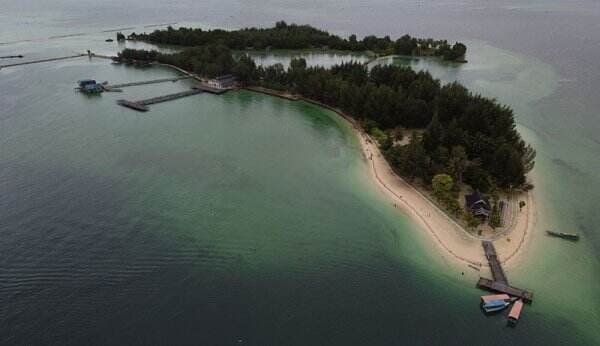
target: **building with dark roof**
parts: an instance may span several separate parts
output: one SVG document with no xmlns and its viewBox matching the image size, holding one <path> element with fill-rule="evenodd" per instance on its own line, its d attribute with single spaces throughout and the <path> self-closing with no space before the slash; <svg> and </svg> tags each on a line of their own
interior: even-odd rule
<svg viewBox="0 0 600 346">
<path fill-rule="evenodd" d="M 478 191 L 476 191 L 468 195 L 465 195 L 465 202 L 466 208 L 468 208 L 474 216 L 478 217 L 487 218 L 491 215 L 491 207 L 488 199 Z"/>
</svg>

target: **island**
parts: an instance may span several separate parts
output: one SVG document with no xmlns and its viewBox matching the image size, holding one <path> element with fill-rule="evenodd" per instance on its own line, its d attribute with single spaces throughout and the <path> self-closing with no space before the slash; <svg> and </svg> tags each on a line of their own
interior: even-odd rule
<svg viewBox="0 0 600 346">
<path fill-rule="evenodd" d="M 371 35 L 358 40 L 356 35 L 351 35 L 347 38 L 342 38 L 311 26 L 305 25 L 288 24 L 284 21 L 278 21 L 273 28 L 246 28 L 238 30 L 204 30 L 200 28 L 181 28 L 175 29 L 170 26 L 165 30 L 157 30 L 149 34 L 140 34 L 132 33 L 127 38 L 131 40 L 139 40 L 151 43 L 185 46 L 202 46 L 207 44 L 220 43 L 234 50 L 291 49 L 299 49 L 320 48 L 344 51 L 363 52 L 368 51 L 380 56 L 397 55 L 432 56 L 440 57 L 448 61 L 464 62 L 467 47 L 461 42 L 450 45 L 447 40 L 420 39 L 405 35 L 394 41 L 389 36 L 381 37 Z"/>
<path fill-rule="evenodd" d="M 496 245 L 503 260 L 508 260 L 521 249 L 529 224 L 529 208 L 532 202 L 527 192 L 534 186 L 527 179 L 527 173 L 534 167 L 536 152 L 517 132 L 512 108 L 472 92 L 458 82 L 444 84 L 425 71 L 415 71 L 406 66 L 382 65 L 368 66 L 364 63 L 348 62 L 329 67 L 309 66 L 303 58 L 294 58 L 288 68 L 280 64 L 259 67 L 248 54 L 238 54 L 243 49 L 301 49 L 317 47 L 353 51 L 369 50 L 379 54 L 402 54 L 440 56 L 447 60 L 463 59 L 467 48 L 459 42 L 450 47 L 445 40 L 416 39 L 406 35 L 396 40 L 371 36 L 358 40 L 355 35 L 345 39 L 308 26 L 278 22 L 274 28 L 260 29 L 251 28 L 232 31 L 169 28 L 148 34 L 131 34 L 128 39 L 182 46 L 176 53 L 163 53 L 156 51 L 125 49 L 116 57 L 118 61 L 156 62 L 181 69 L 203 78 L 231 75 L 236 77 L 238 87 L 295 100 L 303 100 L 331 109 L 344 117 L 357 129 L 364 154 L 380 187 L 394 202 L 393 207 L 403 207 L 428 230 L 439 245 L 455 259 L 479 270 L 486 261 L 481 250 L 481 240 L 497 240 L 504 237 L 505 242 Z M 512 236 L 518 239 L 511 243 Z"/>
</svg>

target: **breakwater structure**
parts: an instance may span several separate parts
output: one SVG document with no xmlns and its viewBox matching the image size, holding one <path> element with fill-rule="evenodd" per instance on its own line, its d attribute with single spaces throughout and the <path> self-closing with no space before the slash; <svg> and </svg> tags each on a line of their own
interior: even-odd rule
<svg viewBox="0 0 600 346">
<path fill-rule="evenodd" d="M 494 245 L 491 241 L 482 241 L 482 245 L 485 253 L 486 258 L 487 258 L 493 279 L 491 279 L 480 277 L 476 287 L 494 292 L 509 294 L 507 295 L 521 299 L 526 303 L 531 303 L 533 300 L 533 293 L 527 290 L 514 287 L 509 285 L 507 277 L 498 258 Z"/>
</svg>

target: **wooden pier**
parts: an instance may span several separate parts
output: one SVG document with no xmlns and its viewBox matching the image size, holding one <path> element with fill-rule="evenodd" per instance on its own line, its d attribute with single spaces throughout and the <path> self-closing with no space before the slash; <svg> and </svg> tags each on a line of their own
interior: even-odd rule
<svg viewBox="0 0 600 346">
<path fill-rule="evenodd" d="M 14 67 L 26 65 L 41 63 L 70 59 L 82 57 L 87 56 L 87 54 L 77 54 L 79 55 L 75 55 L 63 57 L 51 58 L 38 60 L 23 62 L 10 64 L 0 65 L 0 69 L 11 67 Z"/>
<path fill-rule="evenodd" d="M 126 107 L 139 111 L 145 112 L 149 110 L 148 105 L 160 103 L 169 101 L 202 93 L 204 90 L 196 89 L 186 91 L 172 94 L 165 95 L 143 100 L 136 101 L 120 100 L 117 101 L 117 104 Z"/>
<path fill-rule="evenodd" d="M 178 77 L 170 78 L 166 78 L 151 80 L 135 82 L 107 85 L 103 86 L 108 90 L 134 86 L 138 86 L 151 84 L 155 84 L 167 82 L 175 82 L 181 80 L 193 78 L 190 76 L 180 76 Z"/>
<path fill-rule="evenodd" d="M 477 284 L 478 288 L 484 289 L 495 292 L 507 294 L 511 296 L 523 299 L 523 301 L 527 303 L 531 303 L 533 299 L 533 293 L 529 291 L 522 289 L 510 286 L 506 284 L 488 279 L 484 278 L 480 278 Z"/>
<path fill-rule="evenodd" d="M 487 259 L 490 266 L 491 271 L 494 281 L 503 283 L 508 285 L 508 281 L 498 258 L 493 243 L 490 241 L 482 241 L 482 245 Z"/>
<path fill-rule="evenodd" d="M 531 303 L 533 299 L 533 293 L 529 291 L 511 286 L 508 284 L 508 280 L 506 276 L 499 260 L 493 244 L 491 241 L 482 241 L 482 245 L 487 259 L 488 259 L 493 280 L 481 277 L 480 278 L 477 284 L 477 288 L 485 289 L 493 292 L 504 293 L 521 299 L 527 303 Z"/>
</svg>

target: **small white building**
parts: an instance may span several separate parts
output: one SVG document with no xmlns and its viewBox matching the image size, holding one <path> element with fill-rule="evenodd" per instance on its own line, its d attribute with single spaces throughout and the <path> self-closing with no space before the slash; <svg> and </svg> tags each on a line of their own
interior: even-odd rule
<svg viewBox="0 0 600 346">
<path fill-rule="evenodd" d="M 235 78 L 232 74 L 228 74 L 226 75 L 222 75 L 208 81 L 208 85 L 211 87 L 221 89 L 225 89 L 233 87 L 235 83 Z"/>
</svg>

